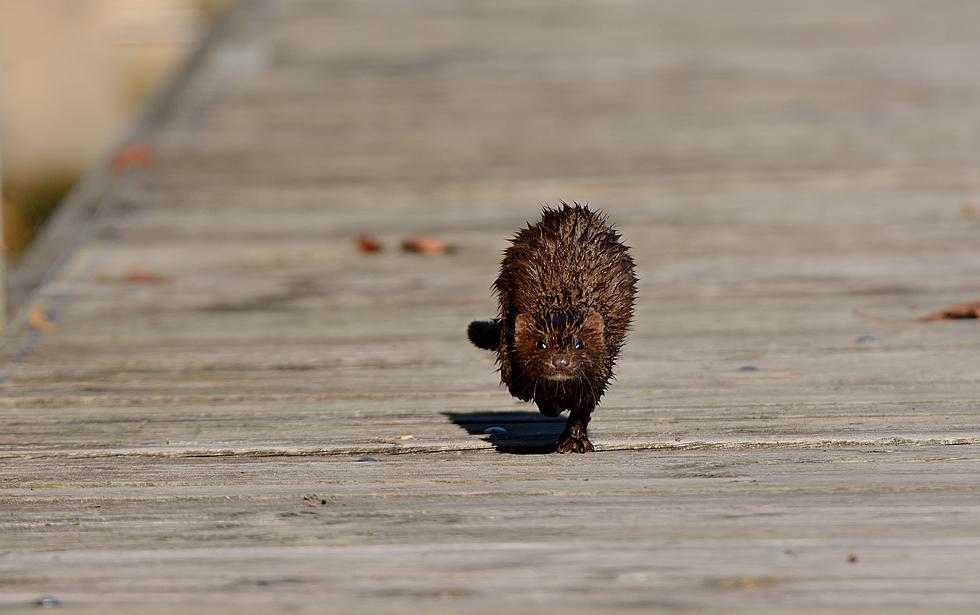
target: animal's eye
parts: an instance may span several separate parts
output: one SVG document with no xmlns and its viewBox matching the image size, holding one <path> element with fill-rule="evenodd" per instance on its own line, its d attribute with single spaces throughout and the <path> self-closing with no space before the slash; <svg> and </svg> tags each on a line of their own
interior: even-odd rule
<svg viewBox="0 0 980 615">
<path fill-rule="evenodd" d="M 585 346 L 584 342 L 579 341 L 575 344 L 574 348 L 577 350 L 582 350 L 586 347 Z"/>
<path fill-rule="evenodd" d="M 543 350 L 547 348 L 547 346 L 544 341 L 540 341 L 536 343 L 536 348 L 540 350 Z"/>
</svg>

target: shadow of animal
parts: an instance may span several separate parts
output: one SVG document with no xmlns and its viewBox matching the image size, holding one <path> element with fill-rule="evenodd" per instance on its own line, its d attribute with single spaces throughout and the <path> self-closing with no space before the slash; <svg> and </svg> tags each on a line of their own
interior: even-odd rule
<svg viewBox="0 0 980 615">
<path fill-rule="evenodd" d="M 557 439 L 564 428 L 567 419 L 563 417 L 549 418 L 536 411 L 511 411 L 497 412 L 476 411 L 472 412 L 443 412 L 448 419 L 472 435 L 484 435 L 484 441 L 491 443 L 498 452 L 510 454 L 547 454 L 555 452 Z M 501 428 L 506 431 L 501 432 L 490 428 Z"/>
</svg>

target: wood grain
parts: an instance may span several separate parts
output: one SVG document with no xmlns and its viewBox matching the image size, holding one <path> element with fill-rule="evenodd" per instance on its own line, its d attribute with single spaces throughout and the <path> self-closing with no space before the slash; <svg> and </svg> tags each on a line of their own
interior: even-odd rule
<svg viewBox="0 0 980 615">
<path fill-rule="evenodd" d="M 980 196 L 980 4 L 963 0 L 832 1 L 814 5 L 748 0 L 729 7 L 705 1 L 480 3 L 267 1 L 243 1 L 130 134 L 156 153 L 151 168 L 99 169 L 14 280 L 18 298 L 58 252 L 65 254 L 0 340 L 0 609 L 16 612 L 49 595 L 76 612 L 637 612 L 975 612 L 980 602 L 980 372 L 976 321 L 886 324 L 857 316 L 855 310 L 900 320 L 978 298 L 977 218 L 963 214 Z M 466 342 L 465 324 L 495 311 L 489 287 L 508 237 L 546 202 L 582 200 L 606 210 L 631 246 L 641 278 L 637 317 L 614 384 L 591 422 L 596 455 L 567 457 L 547 454 L 562 425 L 511 399 L 498 384 L 491 357 Z M 397 246 L 411 235 L 436 235 L 458 249 L 438 257 L 404 253 Z M 29 306 L 39 309 L 58 331 L 37 332 L 24 317 Z M 382 252 L 361 254 L 354 240 L 364 232 L 378 238 Z"/>
</svg>

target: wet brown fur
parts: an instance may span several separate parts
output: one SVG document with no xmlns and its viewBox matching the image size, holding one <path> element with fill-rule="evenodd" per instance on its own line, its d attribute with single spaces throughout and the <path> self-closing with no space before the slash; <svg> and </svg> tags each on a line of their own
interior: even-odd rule
<svg viewBox="0 0 980 615">
<path fill-rule="evenodd" d="M 606 389 L 632 319 L 636 281 L 633 262 L 619 235 L 601 215 L 575 202 L 571 207 L 562 201 L 560 209 L 544 208 L 541 221 L 518 232 L 505 254 L 494 288 L 500 303 L 498 320 L 470 323 L 469 336 L 476 345 L 497 350 L 501 379 L 512 395 L 525 401 L 535 401 L 541 412 L 552 417 L 567 409 L 570 413 L 568 424 L 558 443 L 558 452 L 585 452 L 594 450 L 585 432 L 592 412 Z"/>
</svg>

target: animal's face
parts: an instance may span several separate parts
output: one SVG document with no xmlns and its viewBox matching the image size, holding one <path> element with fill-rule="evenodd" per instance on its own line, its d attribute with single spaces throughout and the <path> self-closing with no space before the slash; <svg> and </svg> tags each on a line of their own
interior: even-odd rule
<svg viewBox="0 0 980 615">
<path fill-rule="evenodd" d="M 536 380 L 562 381 L 581 377 L 595 370 L 600 364 L 605 352 L 603 319 L 597 312 L 591 311 L 585 315 L 575 315 L 563 313 L 553 313 L 534 316 L 523 313 L 516 316 L 514 347 L 526 374 Z"/>
</svg>

